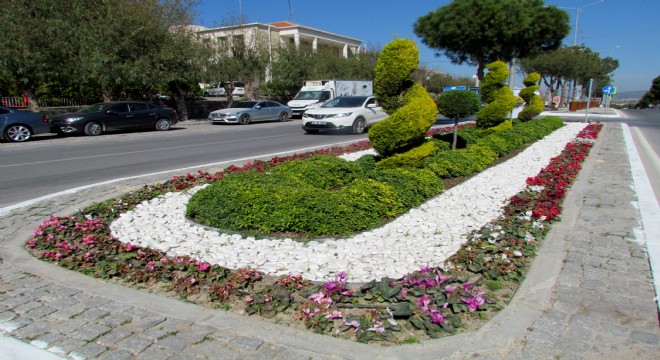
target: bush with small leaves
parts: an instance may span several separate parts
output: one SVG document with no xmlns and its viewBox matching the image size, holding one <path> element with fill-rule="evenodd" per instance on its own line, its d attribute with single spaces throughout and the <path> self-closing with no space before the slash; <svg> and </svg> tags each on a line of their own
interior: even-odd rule
<svg viewBox="0 0 660 360">
<path fill-rule="evenodd" d="M 478 128 L 491 128 L 503 122 L 508 114 L 512 111 L 516 103 L 516 99 L 512 92 L 504 83 L 508 78 L 509 72 L 506 64 L 500 60 L 487 65 L 488 72 L 485 76 L 483 81 L 481 90 L 482 98 L 487 104 L 476 114 Z"/>
<path fill-rule="evenodd" d="M 540 96 L 534 93 L 539 89 L 538 83 L 541 77 L 538 73 L 530 73 L 523 81 L 523 85 L 527 86 L 520 91 L 519 95 L 525 102 L 525 107 L 518 116 L 519 119 L 523 121 L 528 121 L 540 114 L 543 110 L 543 102 Z"/>
</svg>

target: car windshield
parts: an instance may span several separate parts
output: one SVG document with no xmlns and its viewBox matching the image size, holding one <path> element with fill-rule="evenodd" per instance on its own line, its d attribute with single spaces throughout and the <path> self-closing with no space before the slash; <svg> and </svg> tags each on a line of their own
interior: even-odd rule
<svg viewBox="0 0 660 360">
<path fill-rule="evenodd" d="M 319 100 L 323 94 L 323 91 L 299 91 L 294 98 L 294 100 Z"/>
<path fill-rule="evenodd" d="M 340 97 L 334 98 L 328 101 L 320 107 L 325 108 L 348 108 L 359 107 L 363 104 L 367 97 L 359 96 L 353 97 Z"/>
<path fill-rule="evenodd" d="M 235 103 L 230 107 L 233 108 L 250 108 L 254 107 L 257 103 L 256 101 L 245 101 L 243 102 L 239 102 Z"/>
<path fill-rule="evenodd" d="M 80 113 L 87 113 L 102 112 L 108 109 L 111 105 L 110 103 L 98 103 L 81 109 L 76 112 Z"/>
</svg>

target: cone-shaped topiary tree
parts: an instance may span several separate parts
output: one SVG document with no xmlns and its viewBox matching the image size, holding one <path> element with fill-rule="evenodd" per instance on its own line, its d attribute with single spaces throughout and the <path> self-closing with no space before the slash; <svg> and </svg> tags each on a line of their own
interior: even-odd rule
<svg viewBox="0 0 660 360">
<path fill-rule="evenodd" d="M 525 107 L 518 116 L 519 119 L 523 121 L 527 121 L 532 119 L 538 115 L 543 111 L 543 102 L 540 96 L 534 93 L 539 87 L 538 83 L 541 78 L 540 74 L 534 72 L 528 75 L 523 81 L 525 87 L 520 91 L 519 95 L 525 102 Z"/>
<path fill-rule="evenodd" d="M 487 103 L 476 115 L 478 128 L 490 128 L 496 126 L 505 121 L 507 114 L 509 114 L 515 106 L 516 100 L 512 92 L 504 82 L 508 79 L 509 73 L 507 65 L 501 61 L 496 61 L 487 66 L 488 72 L 484 77 L 481 89 L 481 99 Z"/>
<path fill-rule="evenodd" d="M 377 61 L 374 85 L 376 98 L 385 111 L 390 115 L 387 119 L 376 124 L 369 130 L 369 138 L 374 148 L 383 156 L 388 156 L 407 151 L 425 142 L 425 134 L 434 122 L 437 114 L 436 104 L 423 87 L 409 78 L 418 65 L 419 51 L 413 41 L 404 39 L 396 39 L 384 47 Z"/>
</svg>

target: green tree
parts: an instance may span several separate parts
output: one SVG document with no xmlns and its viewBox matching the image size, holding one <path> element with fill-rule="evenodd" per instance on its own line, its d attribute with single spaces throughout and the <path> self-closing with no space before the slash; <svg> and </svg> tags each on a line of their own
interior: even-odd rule
<svg viewBox="0 0 660 360">
<path fill-rule="evenodd" d="M 31 99 L 30 104 L 35 105 L 35 92 L 54 83 L 60 89 L 85 89 L 100 88 L 105 101 L 116 97 L 134 97 L 141 92 L 156 90 L 161 85 L 163 45 L 170 43 L 172 26 L 190 23 L 195 0 L 71 0 L 67 1 L 47 0 L 6 0 L 0 7 L 0 63 L 0 84 L 14 83 L 16 91 L 22 92 Z M 187 59 L 185 49 L 181 49 L 180 58 Z"/>
<path fill-rule="evenodd" d="M 650 88 L 642 97 L 637 105 L 638 107 L 642 108 L 646 108 L 650 106 L 654 106 L 660 103 L 660 76 L 653 79 L 652 84 Z"/>
<path fill-rule="evenodd" d="M 454 0 L 450 4 L 419 18 L 414 25 L 414 32 L 421 37 L 423 43 L 445 55 L 455 64 L 477 65 L 477 77 L 482 81 L 486 64 L 499 60 L 508 62 L 515 58 L 524 58 L 541 52 L 558 48 L 562 40 L 570 31 L 568 13 L 553 6 L 545 6 L 542 0 Z"/>
<path fill-rule="evenodd" d="M 453 136 L 452 149 L 456 149 L 458 125 L 458 121 L 476 114 L 479 110 L 480 102 L 479 96 L 475 92 L 468 90 L 456 90 L 441 93 L 437 100 L 437 104 L 439 113 L 451 119 L 455 120 Z"/>
<path fill-rule="evenodd" d="M 580 46 L 573 46 L 569 47 L 562 47 L 556 50 L 543 53 L 533 57 L 523 59 L 520 64 L 522 70 L 526 73 L 531 73 L 536 72 L 540 74 L 544 83 L 551 90 L 551 96 L 556 95 L 558 90 L 562 89 L 562 98 L 566 98 L 565 85 L 569 82 L 574 82 L 583 85 L 583 89 L 587 89 L 587 85 L 590 79 L 595 79 L 597 84 L 604 85 L 610 83 L 611 73 L 618 68 L 618 61 L 609 57 L 601 58 L 599 54 L 586 47 Z M 568 94 L 573 99 L 574 94 Z"/>
</svg>

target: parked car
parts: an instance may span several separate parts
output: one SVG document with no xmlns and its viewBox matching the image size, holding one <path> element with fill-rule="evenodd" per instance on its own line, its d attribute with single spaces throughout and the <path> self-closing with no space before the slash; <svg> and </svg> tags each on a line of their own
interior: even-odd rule
<svg viewBox="0 0 660 360">
<path fill-rule="evenodd" d="M 243 101 L 234 103 L 230 108 L 223 109 L 214 111 L 209 114 L 208 119 L 215 123 L 233 123 L 248 124 L 255 121 L 264 121 L 273 120 L 286 121 L 292 117 L 292 110 L 287 106 L 277 102 L 268 100 Z"/>
<path fill-rule="evenodd" d="M 302 118 L 302 128 L 308 133 L 317 133 L 321 130 L 334 130 L 349 129 L 354 134 L 363 134 L 367 128 L 378 122 L 387 118 L 388 114 L 382 110 L 373 96 L 340 96 L 329 100 L 318 108 L 310 109 L 304 112 Z"/>
<path fill-rule="evenodd" d="M 22 142 L 30 140 L 34 134 L 45 133 L 50 132 L 50 128 L 47 122 L 47 118 L 44 114 L 37 112 L 32 112 L 5 107 L 0 107 L 0 139 L 4 139 L 10 142 Z"/>
<path fill-rule="evenodd" d="M 116 101 L 110 102 L 98 103 L 84 108 L 74 113 L 56 115 L 49 118 L 50 130 L 59 134 L 83 133 L 92 136 L 100 135 L 104 132 L 115 130 L 125 130 L 143 128 L 151 128 L 161 131 L 167 131 L 179 121 L 175 109 L 143 102 L 131 101 Z"/>
<path fill-rule="evenodd" d="M 226 96 L 226 91 L 224 87 L 225 83 L 216 83 L 218 84 L 213 84 L 208 88 L 203 91 L 203 96 L 207 97 L 216 96 Z M 232 91 L 232 95 L 238 97 L 243 97 L 245 94 L 245 90 L 243 82 L 233 81 L 234 90 Z"/>
</svg>

